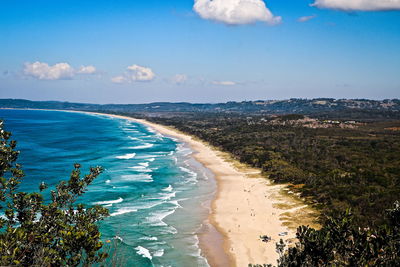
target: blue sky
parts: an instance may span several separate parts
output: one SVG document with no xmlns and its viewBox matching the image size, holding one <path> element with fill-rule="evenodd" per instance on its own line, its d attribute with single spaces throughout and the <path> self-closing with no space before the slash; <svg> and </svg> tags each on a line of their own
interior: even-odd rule
<svg viewBox="0 0 400 267">
<path fill-rule="evenodd" d="M 196 8 L 193 0 L 102 1 L 48 0 L 0 0 L 0 98 L 22 98 L 36 100 L 58 100 L 100 103 L 137 103 L 163 101 L 217 102 L 246 100 L 326 97 L 343 98 L 368 98 L 379 99 L 400 97 L 400 1 L 395 0 L 393 6 L 377 6 L 373 0 L 362 0 L 363 6 L 343 6 L 343 0 L 265 0 L 246 0 L 257 6 L 235 6 L 237 0 L 218 0 L 213 3 L 223 11 L 239 12 L 237 16 L 215 11 L 208 0 L 200 0 Z"/>
</svg>

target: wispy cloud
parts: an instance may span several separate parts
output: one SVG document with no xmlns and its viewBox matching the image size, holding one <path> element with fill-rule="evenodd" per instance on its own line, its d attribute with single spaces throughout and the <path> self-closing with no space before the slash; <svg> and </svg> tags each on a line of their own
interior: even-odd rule
<svg viewBox="0 0 400 267">
<path fill-rule="evenodd" d="M 95 74 L 97 70 L 96 69 L 94 66 L 90 65 L 88 66 L 81 66 L 77 72 L 77 73 L 82 74 Z"/>
<path fill-rule="evenodd" d="M 263 0 L 196 0 L 193 9 L 201 18 L 215 21 L 231 25 L 250 24 L 258 21 L 265 22 L 271 25 L 279 24 L 282 19 L 278 16 L 274 16 L 268 8 Z"/>
<path fill-rule="evenodd" d="M 217 85 L 228 86 L 232 86 L 237 84 L 236 82 L 230 81 L 213 81 L 212 84 Z"/>
<path fill-rule="evenodd" d="M 114 83 L 123 83 L 127 82 L 127 80 L 124 76 L 120 75 L 122 76 L 116 76 L 111 78 L 111 81 Z"/>
<path fill-rule="evenodd" d="M 155 74 L 151 68 L 141 66 L 134 64 L 135 65 L 128 66 L 123 74 L 112 78 L 111 81 L 115 83 L 125 83 L 138 82 L 142 82 L 151 81 L 155 79 Z"/>
<path fill-rule="evenodd" d="M 82 66 L 77 70 L 73 68 L 70 64 L 64 62 L 51 65 L 47 63 L 37 61 L 33 63 L 28 62 L 24 64 L 24 68 L 23 71 L 25 75 L 41 80 L 54 80 L 71 79 L 78 74 L 92 74 L 96 73 L 96 68 L 93 66 Z"/>
<path fill-rule="evenodd" d="M 311 15 L 309 16 L 303 16 L 299 18 L 298 17 L 298 22 L 306 22 L 315 18 L 316 18 L 316 15 Z"/>
<path fill-rule="evenodd" d="M 175 75 L 171 78 L 171 81 L 176 84 L 182 84 L 186 82 L 188 78 L 187 79 L 187 75 L 183 74 L 177 74 Z"/>
<path fill-rule="evenodd" d="M 396 10 L 400 10 L 400 0 L 315 0 L 315 2 L 311 5 L 320 8 L 334 9 L 346 11 L 375 11 Z"/>
</svg>

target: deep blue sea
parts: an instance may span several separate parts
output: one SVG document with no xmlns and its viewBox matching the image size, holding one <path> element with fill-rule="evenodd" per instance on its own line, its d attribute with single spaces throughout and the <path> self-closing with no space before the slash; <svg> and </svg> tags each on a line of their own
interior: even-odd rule
<svg viewBox="0 0 400 267">
<path fill-rule="evenodd" d="M 80 163 L 85 174 L 91 166 L 101 166 L 106 170 L 89 187 L 88 192 L 79 200 L 87 205 L 99 204 L 109 208 L 111 216 L 101 223 L 102 239 L 106 242 L 106 248 L 115 247 L 107 265 L 113 261 L 122 266 L 209 266 L 201 255 L 196 234 L 209 214 L 209 203 L 215 191 L 215 182 L 211 174 L 190 156 L 191 152 L 190 148 L 174 139 L 162 135 L 143 125 L 127 120 L 100 115 L 54 111 L 24 110 L 0 110 L 0 119 L 4 120 L 6 130 L 12 132 L 13 139 L 18 141 L 17 149 L 21 151 L 19 160 L 26 175 L 21 186 L 21 190 L 37 192 L 39 183 L 43 181 L 52 187 L 62 180 L 68 179 L 74 163 Z"/>
</svg>

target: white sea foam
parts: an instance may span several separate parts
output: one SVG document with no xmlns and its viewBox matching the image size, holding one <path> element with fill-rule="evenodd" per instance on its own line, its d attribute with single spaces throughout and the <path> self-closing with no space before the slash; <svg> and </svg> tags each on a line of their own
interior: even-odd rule
<svg viewBox="0 0 400 267">
<path fill-rule="evenodd" d="M 169 186 L 161 190 L 165 191 L 170 192 L 174 189 L 173 188 L 170 184 Z"/>
<path fill-rule="evenodd" d="M 150 148 L 154 146 L 154 144 L 146 143 L 143 145 L 136 146 L 130 147 L 128 148 L 133 149 L 139 149 L 137 150 L 142 149 Z"/>
<path fill-rule="evenodd" d="M 182 209 L 183 208 L 179 203 L 179 201 L 182 201 L 180 200 L 171 200 L 169 203 L 173 204 L 178 208 Z"/>
<path fill-rule="evenodd" d="M 140 237 L 139 239 L 144 240 L 152 241 L 156 241 L 159 239 L 157 237 L 149 236 L 142 236 L 144 237 Z"/>
<path fill-rule="evenodd" d="M 129 136 L 127 137 L 131 140 L 139 141 L 140 139 L 136 137 Z"/>
<path fill-rule="evenodd" d="M 178 233 L 177 229 L 171 226 L 167 227 L 161 231 L 161 233 L 166 234 L 172 234 L 174 235 Z"/>
<path fill-rule="evenodd" d="M 115 200 L 103 201 L 96 202 L 93 204 L 100 205 L 115 204 L 123 202 L 123 198 L 119 197 L 119 198 Z"/>
<path fill-rule="evenodd" d="M 185 157 L 192 154 L 193 152 L 190 148 L 186 147 L 183 144 L 179 144 L 177 147 L 176 151 L 178 151 L 176 152 L 184 156 Z"/>
<path fill-rule="evenodd" d="M 134 167 L 129 167 L 127 168 L 133 169 L 139 172 L 152 172 L 152 170 L 147 168 L 144 166 L 132 166 Z"/>
<path fill-rule="evenodd" d="M 179 169 L 183 171 L 188 173 L 192 173 L 192 171 L 184 167 L 179 167 Z"/>
<path fill-rule="evenodd" d="M 143 167 L 148 167 L 149 166 L 149 162 L 145 162 L 143 163 L 139 163 L 137 164 Z"/>
<path fill-rule="evenodd" d="M 113 239 L 120 240 L 122 242 L 123 242 L 123 238 L 117 235 L 114 237 L 113 238 Z"/>
<path fill-rule="evenodd" d="M 115 212 L 111 213 L 110 216 L 116 216 L 128 213 L 135 212 L 137 211 L 137 209 L 132 207 L 123 207 L 125 208 L 120 208 Z"/>
<path fill-rule="evenodd" d="M 191 254 L 191 255 L 199 258 L 203 257 L 201 255 L 201 251 L 199 247 L 199 240 L 197 234 L 193 233 L 193 235 L 189 238 L 194 238 L 194 243 L 195 244 L 191 245 L 192 249 L 196 252 L 192 253 Z"/>
<path fill-rule="evenodd" d="M 126 128 L 121 129 L 126 132 L 135 133 L 140 133 L 138 130 Z"/>
<path fill-rule="evenodd" d="M 106 180 L 105 183 L 108 184 L 112 181 L 110 180 Z"/>
<path fill-rule="evenodd" d="M 179 208 L 184 208 L 179 204 L 178 200 L 173 200 L 171 201 L 170 202 L 170 203 L 175 205 L 175 206 Z"/>
<path fill-rule="evenodd" d="M 134 169 L 141 169 L 139 170 L 143 169 L 146 169 L 146 167 L 144 166 L 131 166 L 133 167 L 129 167 L 127 168 Z"/>
<path fill-rule="evenodd" d="M 121 176 L 121 179 L 126 181 L 143 182 L 153 182 L 153 179 L 151 175 L 149 174 L 136 174 L 132 175 L 125 175 Z"/>
<path fill-rule="evenodd" d="M 117 159 L 131 159 L 135 157 L 136 155 L 136 153 L 130 153 L 120 156 L 116 156 Z"/>
<path fill-rule="evenodd" d="M 153 151 L 152 155 L 140 155 L 135 158 L 140 159 L 150 159 L 155 158 L 161 156 L 159 155 L 153 155 L 154 153 Z"/>
<path fill-rule="evenodd" d="M 160 197 L 161 195 L 160 199 L 165 200 L 169 200 L 174 197 L 175 197 L 176 193 L 177 192 L 172 192 L 170 193 L 160 193 Z"/>
<path fill-rule="evenodd" d="M 179 167 L 181 171 L 182 169 L 182 171 L 187 173 L 192 177 L 197 177 L 197 173 L 188 169 L 184 167 Z"/>
<path fill-rule="evenodd" d="M 141 246 L 139 246 L 135 248 L 137 250 L 137 254 L 141 255 L 143 257 L 147 258 L 151 260 L 152 258 L 151 254 L 150 254 L 149 250 Z"/>
<path fill-rule="evenodd" d="M 162 257 L 164 254 L 164 249 L 160 249 L 158 250 L 153 253 L 154 258 L 155 257 Z"/>
<path fill-rule="evenodd" d="M 164 201 L 151 201 L 153 202 L 149 202 L 141 204 L 140 205 L 140 206 L 136 208 L 142 210 L 143 210 L 152 208 L 164 203 L 166 202 Z M 155 200 L 153 199 L 146 199 L 149 200 Z"/>
<path fill-rule="evenodd" d="M 163 220 L 167 217 L 175 212 L 175 209 L 171 210 L 165 211 L 157 211 L 149 214 L 152 216 L 148 218 L 148 222 L 153 226 L 167 226 L 167 225 Z"/>
<path fill-rule="evenodd" d="M 153 128 L 149 127 L 147 127 L 147 130 L 152 133 L 156 133 L 156 132 Z"/>
</svg>

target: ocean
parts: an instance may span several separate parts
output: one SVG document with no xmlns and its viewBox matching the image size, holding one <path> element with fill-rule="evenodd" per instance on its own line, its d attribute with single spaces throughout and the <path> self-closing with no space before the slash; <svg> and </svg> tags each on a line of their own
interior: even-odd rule
<svg viewBox="0 0 400 267">
<path fill-rule="evenodd" d="M 216 190 L 216 185 L 211 173 L 191 157 L 192 152 L 188 146 L 172 138 L 164 136 L 141 124 L 127 120 L 100 115 L 55 111 L 29 110 L 0 110 L 0 118 L 4 120 L 6 130 L 12 132 L 12 139 L 18 142 L 17 149 L 21 151 L 19 161 L 26 175 L 20 189 L 31 192 L 38 191 L 38 184 L 43 181 L 54 187 L 59 181 L 68 179 L 74 163 L 81 163 L 83 174 L 87 173 L 91 166 L 102 166 L 105 170 L 93 183 L 79 201 L 88 205 L 101 205 L 109 209 L 111 216 L 99 224 L 106 249 L 112 248 L 107 264 L 117 263 L 122 266 L 208 266 L 207 261 L 201 254 L 197 235 L 209 213 L 210 202 Z"/>
</svg>

